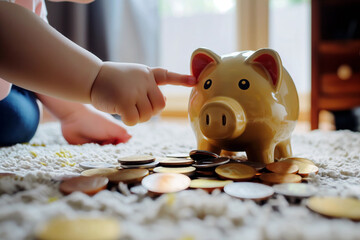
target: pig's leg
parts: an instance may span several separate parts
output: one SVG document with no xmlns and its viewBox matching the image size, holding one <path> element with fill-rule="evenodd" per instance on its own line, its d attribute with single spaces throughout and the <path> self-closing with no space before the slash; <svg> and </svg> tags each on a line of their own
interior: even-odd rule
<svg viewBox="0 0 360 240">
<path fill-rule="evenodd" d="M 275 158 L 278 159 L 289 157 L 292 155 L 292 151 L 290 142 L 290 138 L 289 138 L 285 140 L 277 144 L 277 145 L 275 149 Z"/>
<path fill-rule="evenodd" d="M 222 150 L 220 155 L 226 157 L 231 157 L 236 155 L 236 153 L 232 151 Z"/>
<path fill-rule="evenodd" d="M 265 143 L 259 144 L 257 143 L 250 146 L 246 149 L 246 153 L 248 158 L 248 161 L 259 162 L 265 163 L 266 164 L 274 162 L 274 155 L 275 145 L 271 143 Z"/>
<path fill-rule="evenodd" d="M 211 144 L 206 140 L 203 138 L 199 138 L 197 144 L 198 142 L 198 150 L 203 150 L 211 152 L 218 154 L 220 154 L 221 150 L 222 149 L 218 147 Z"/>
</svg>

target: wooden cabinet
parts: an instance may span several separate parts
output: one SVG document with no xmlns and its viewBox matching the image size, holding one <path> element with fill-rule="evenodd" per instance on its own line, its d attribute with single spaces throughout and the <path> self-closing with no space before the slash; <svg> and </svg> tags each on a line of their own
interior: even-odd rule
<svg viewBox="0 0 360 240">
<path fill-rule="evenodd" d="M 360 106 L 360 0 L 312 0 L 311 20 L 312 28 L 311 32 L 312 48 L 312 65 L 311 116 L 311 129 L 318 128 L 320 110 L 345 110 Z"/>
</svg>

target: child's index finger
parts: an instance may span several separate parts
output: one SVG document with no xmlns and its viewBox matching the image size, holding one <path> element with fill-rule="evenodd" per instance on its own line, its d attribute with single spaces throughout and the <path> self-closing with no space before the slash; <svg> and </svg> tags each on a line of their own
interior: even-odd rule
<svg viewBox="0 0 360 240">
<path fill-rule="evenodd" d="M 195 85 L 196 85 L 197 81 L 195 77 L 191 75 L 185 75 L 168 71 L 166 69 L 158 68 L 153 68 L 151 69 L 154 75 L 155 80 L 158 85 L 163 85 L 168 84 L 175 85 L 179 85 L 191 87 Z"/>
</svg>

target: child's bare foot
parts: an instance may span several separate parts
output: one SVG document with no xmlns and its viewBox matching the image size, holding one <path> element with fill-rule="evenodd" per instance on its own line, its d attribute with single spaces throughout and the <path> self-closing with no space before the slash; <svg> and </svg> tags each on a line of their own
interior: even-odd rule
<svg viewBox="0 0 360 240">
<path fill-rule="evenodd" d="M 98 143 L 102 145 L 111 144 L 126 143 L 131 137 L 124 128 L 120 125 L 118 121 L 113 118 L 109 115 L 88 107 L 86 107 L 80 111 L 76 111 L 65 118 L 61 120 L 62 133 L 65 139 L 71 144 Z"/>
</svg>

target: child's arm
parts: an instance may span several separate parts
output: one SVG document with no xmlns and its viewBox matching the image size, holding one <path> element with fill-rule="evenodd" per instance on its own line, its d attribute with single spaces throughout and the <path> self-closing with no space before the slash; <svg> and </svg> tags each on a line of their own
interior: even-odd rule
<svg viewBox="0 0 360 240">
<path fill-rule="evenodd" d="M 96 77 L 103 62 L 94 55 L 82 48 L 78 46 L 63 36 L 40 18 L 30 11 L 16 4 L 4 2 L 0 2 L 0 76 L 4 79 L 24 88 L 38 92 L 71 100 L 90 103 L 90 92 L 93 81 Z"/>
<path fill-rule="evenodd" d="M 38 98 L 43 104 L 54 116 L 60 120 L 63 136 L 71 144 L 81 144 L 93 142 L 101 144 L 115 144 L 127 142 L 131 137 L 123 127 L 114 118 L 109 115 L 96 110 L 88 106 L 86 106 L 80 103 L 66 101 L 40 94 L 36 94 Z"/>
<path fill-rule="evenodd" d="M 63 36 L 30 11 L 11 3 L 0 2 L 0 76 L 8 81 L 20 86 L 40 93 L 70 100 L 90 103 L 100 110 L 121 115 L 125 124 L 130 125 L 145 121 L 162 109 L 165 105 L 165 100 L 157 85 L 166 84 L 174 84 L 188 86 L 192 86 L 197 82 L 194 77 L 172 73 L 160 68 L 151 68 L 138 64 L 104 63 L 94 55 L 78 46 Z"/>
</svg>

